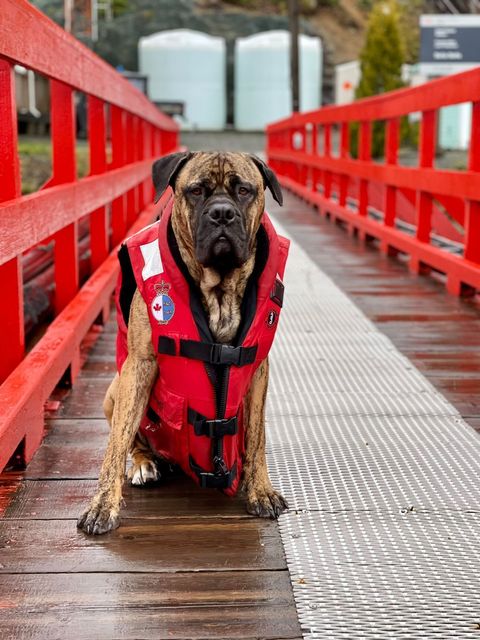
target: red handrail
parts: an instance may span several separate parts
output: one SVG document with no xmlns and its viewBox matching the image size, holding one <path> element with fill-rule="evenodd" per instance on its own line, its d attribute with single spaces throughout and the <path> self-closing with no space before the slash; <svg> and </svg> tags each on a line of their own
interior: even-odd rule
<svg viewBox="0 0 480 640">
<path fill-rule="evenodd" d="M 106 312 L 117 275 L 117 262 L 114 248 L 123 237 L 150 222 L 162 206 L 153 207 L 150 175 L 152 159 L 178 148 L 178 126 L 111 67 L 24 0 L 3 0 L 0 4 L 0 310 L 0 440 L 0 471 L 17 449 L 27 463 L 40 443 L 44 428 L 43 405 L 67 368 L 72 379 L 78 371 L 80 343 L 97 317 Z M 21 197 L 13 64 L 20 64 L 49 77 L 51 103 L 52 177 L 40 192 Z M 22 267 L 22 256 L 38 243 L 54 240 L 55 291 L 54 304 L 56 317 L 42 338 L 29 353 L 25 355 Z M 87 94 L 90 165 L 90 175 L 82 179 L 77 179 L 74 96 L 76 90 Z M 88 217 L 90 226 L 91 275 L 84 286 L 79 288 L 77 225 L 83 217 Z M 111 130 L 112 161 L 107 163 L 107 140 L 108 110 Z"/>
<path fill-rule="evenodd" d="M 319 211 L 340 220 L 366 240 L 377 239 L 383 252 L 390 255 L 400 252 L 410 255 L 409 267 L 415 274 L 433 269 L 447 275 L 447 289 L 454 294 L 480 289 L 480 68 L 436 80 L 420 86 L 394 91 L 346 105 L 326 107 L 312 112 L 297 114 L 267 126 L 267 154 L 269 162 L 285 186 L 318 207 Z M 467 169 L 463 171 L 438 169 L 434 167 L 438 110 L 443 107 L 464 102 L 472 103 L 471 135 Z M 403 116 L 420 112 L 418 166 L 399 166 L 398 161 L 400 123 Z M 371 157 L 372 128 L 375 121 L 385 122 L 385 139 L 384 162 L 373 161 Z M 350 155 L 350 135 L 353 123 L 359 129 L 358 159 Z M 436 241 L 436 235 L 445 235 L 456 242 L 457 254 Z M 332 152 L 332 133 L 335 128 L 339 140 L 337 154 Z"/>
</svg>

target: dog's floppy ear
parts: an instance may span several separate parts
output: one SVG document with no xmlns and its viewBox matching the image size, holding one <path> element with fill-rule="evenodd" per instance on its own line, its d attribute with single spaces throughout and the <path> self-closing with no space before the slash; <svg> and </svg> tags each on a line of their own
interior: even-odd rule
<svg viewBox="0 0 480 640">
<path fill-rule="evenodd" d="M 169 185 L 174 188 L 176 178 L 180 170 L 192 155 L 190 152 L 184 151 L 186 152 L 178 152 L 165 156 L 154 162 L 152 169 L 152 178 L 155 189 L 155 196 L 154 201 L 156 204 Z"/>
<path fill-rule="evenodd" d="M 258 157 L 250 153 L 250 157 L 255 164 L 259 170 L 263 177 L 264 183 L 264 187 L 269 188 L 274 198 L 278 204 L 283 205 L 283 196 L 280 184 L 274 172 Z"/>
</svg>

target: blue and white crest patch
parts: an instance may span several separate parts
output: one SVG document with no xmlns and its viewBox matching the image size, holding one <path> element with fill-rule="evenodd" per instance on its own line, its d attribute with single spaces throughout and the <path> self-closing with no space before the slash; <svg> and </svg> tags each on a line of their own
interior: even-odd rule
<svg viewBox="0 0 480 640">
<path fill-rule="evenodd" d="M 155 290 L 157 294 L 151 302 L 151 311 L 154 318 L 161 324 L 166 324 L 173 318 L 175 311 L 175 305 L 172 299 L 168 293 L 171 286 L 163 281 L 159 284 L 155 284 Z"/>
</svg>

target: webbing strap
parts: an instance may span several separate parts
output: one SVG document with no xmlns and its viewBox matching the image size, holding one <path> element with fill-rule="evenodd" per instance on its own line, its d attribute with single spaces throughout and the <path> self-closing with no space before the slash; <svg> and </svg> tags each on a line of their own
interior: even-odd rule
<svg viewBox="0 0 480 640">
<path fill-rule="evenodd" d="M 226 419 L 214 419 L 210 420 L 201 414 L 190 408 L 188 408 L 187 418 L 189 423 L 193 426 L 195 435 L 200 436 L 207 436 L 211 438 L 222 438 L 222 437 L 236 434 L 238 430 L 238 424 L 236 416 Z"/>
<path fill-rule="evenodd" d="M 239 367 L 254 363 L 256 357 L 258 346 L 242 347 L 243 346 L 236 347 L 219 343 L 210 343 L 193 340 L 180 339 L 179 344 L 179 352 L 177 352 L 176 344 L 174 339 L 166 336 L 160 336 L 158 342 L 158 352 L 163 355 L 170 355 L 174 356 L 178 355 L 198 360 L 215 365 L 233 365 Z"/>
<path fill-rule="evenodd" d="M 200 360 L 215 365 L 234 365 L 239 367 L 254 363 L 258 347 L 257 345 L 249 347 L 236 347 L 219 343 L 206 343 L 198 341 L 180 339 L 180 355 L 190 358 Z"/>
<path fill-rule="evenodd" d="M 190 455 L 190 466 L 197 476 L 201 487 L 204 488 L 208 488 L 227 489 L 231 487 L 237 475 L 237 466 L 236 462 L 229 471 L 226 467 L 222 459 L 223 465 L 216 465 L 216 472 L 207 472 L 194 462 L 193 458 Z"/>
</svg>

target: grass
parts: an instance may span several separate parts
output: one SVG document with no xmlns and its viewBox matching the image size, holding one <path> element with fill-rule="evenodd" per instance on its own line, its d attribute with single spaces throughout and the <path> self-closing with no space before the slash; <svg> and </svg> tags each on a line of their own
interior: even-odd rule
<svg viewBox="0 0 480 640">
<path fill-rule="evenodd" d="M 27 194 L 35 192 L 47 182 L 51 176 L 52 172 L 52 148 L 50 138 L 45 138 L 19 137 L 18 148 L 21 168 L 22 184 L 22 194 Z M 89 170 L 89 155 L 88 143 L 83 140 L 77 141 L 76 150 L 77 173 L 79 178 L 86 176 Z"/>
</svg>

